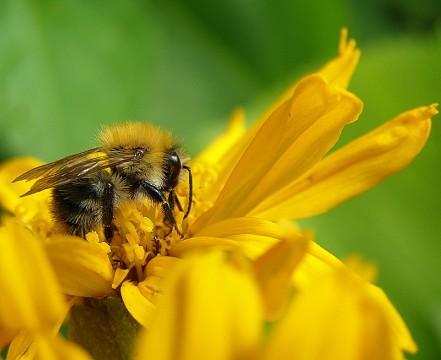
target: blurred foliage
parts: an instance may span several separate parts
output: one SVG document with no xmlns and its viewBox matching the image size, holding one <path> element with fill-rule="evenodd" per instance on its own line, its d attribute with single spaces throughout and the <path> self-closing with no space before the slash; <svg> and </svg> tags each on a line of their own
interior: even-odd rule
<svg viewBox="0 0 441 360">
<path fill-rule="evenodd" d="M 345 131 L 342 144 L 382 123 L 402 111 L 441 100 L 441 2 L 437 0 L 374 0 L 369 2 L 338 0 L 324 2 L 279 0 L 225 0 L 214 3 L 201 0 L 130 1 L 110 0 L 106 2 L 77 0 L 54 1 L 3 0 L 0 5 L 0 158 L 30 154 L 48 161 L 94 146 L 95 135 L 103 124 L 124 120 L 138 119 L 156 123 L 173 130 L 191 152 L 195 153 L 222 129 L 230 111 L 236 106 L 245 106 L 250 121 L 287 85 L 301 74 L 316 68 L 335 54 L 340 27 L 347 26 L 362 48 L 363 55 L 351 89 L 365 101 L 365 110 L 360 120 Z M 372 191 L 322 216 L 302 223 L 316 230 L 318 241 L 341 257 L 356 252 L 377 263 L 380 269 L 379 281 L 406 319 L 421 349 L 414 359 L 441 359 L 441 262 L 440 185 L 441 130 L 436 118 L 431 139 L 419 158 L 407 169 Z"/>
</svg>

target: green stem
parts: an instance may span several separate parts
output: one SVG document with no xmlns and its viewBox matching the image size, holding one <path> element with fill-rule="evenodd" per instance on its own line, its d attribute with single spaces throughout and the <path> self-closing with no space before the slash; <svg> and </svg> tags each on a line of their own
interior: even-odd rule
<svg viewBox="0 0 441 360">
<path fill-rule="evenodd" d="M 92 356 L 96 360 L 128 360 L 132 357 L 134 342 L 140 328 L 139 324 L 135 321 L 127 311 L 120 297 L 111 296 L 104 299 L 86 299 L 82 304 L 73 306 L 70 312 L 70 317 L 68 321 L 68 337 L 86 349 Z"/>
</svg>

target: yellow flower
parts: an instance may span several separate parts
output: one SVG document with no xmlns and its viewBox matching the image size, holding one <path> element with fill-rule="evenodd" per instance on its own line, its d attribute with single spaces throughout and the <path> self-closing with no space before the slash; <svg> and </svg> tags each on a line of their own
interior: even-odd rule
<svg viewBox="0 0 441 360">
<path fill-rule="evenodd" d="M 26 356 L 47 359 L 54 358 L 49 355 L 56 351 L 58 358 L 81 360 L 90 359 L 88 355 L 79 347 L 62 339 L 55 337 L 68 310 L 68 305 L 63 298 L 52 269 L 47 258 L 41 243 L 32 232 L 25 228 L 14 219 L 5 216 L 0 231 L 1 248 L 0 255 L 0 287 L 1 291 L 0 304 L 0 348 L 14 338 L 8 353 L 8 359 L 14 359 L 19 358 L 26 353 Z"/>
<path fill-rule="evenodd" d="M 130 314 L 145 328 L 151 328 L 157 302 L 163 293 L 163 280 L 181 261 L 186 254 L 213 248 L 244 253 L 251 259 L 263 295 L 262 318 L 274 320 L 282 314 L 291 292 L 293 275 L 298 290 L 308 289 L 317 277 L 343 267 L 338 260 L 314 243 L 307 247 L 311 236 L 283 219 L 298 219 L 319 214 L 374 186 L 385 177 L 405 167 L 421 150 L 429 134 L 431 117 L 437 113 L 435 106 L 422 107 L 403 113 L 383 126 L 326 156 L 338 140 L 345 125 L 356 121 L 362 109 L 362 101 L 346 90 L 359 57 L 359 51 L 343 30 L 338 56 L 317 72 L 298 81 L 246 132 L 242 111 L 234 114 L 228 129 L 191 163 L 194 177 L 194 202 L 190 215 L 185 220 L 182 213 L 175 214 L 184 237 L 170 231 L 163 221 L 163 213 L 146 200 L 122 204 L 116 211 L 114 222 L 117 231 L 109 245 L 104 241 L 101 230 L 87 234 L 86 241 L 64 234 L 50 216 L 50 193 L 46 191 L 24 198 L 19 197 L 30 185 L 10 182 L 17 176 L 40 163 L 36 159 L 13 159 L 0 167 L 0 204 L 17 218 L 16 224 L 30 229 L 42 243 L 64 294 L 73 297 L 96 298 L 120 296 Z M 178 197 L 185 198 L 189 191 L 183 181 L 177 189 Z M 225 303 L 226 309 L 230 309 L 233 304 Z"/>
<path fill-rule="evenodd" d="M 415 345 L 407 329 L 381 290 L 353 272 L 353 266 L 339 268 L 329 272 L 324 278 L 293 296 L 286 313 L 264 335 L 263 312 L 259 286 L 246 262 L 238 260 L 233 254 L 215 252 L 186 259 L 173 269 L 166 283 L 164 296 L 160 301 L 151 328 L 141 334 L 138 343 L 138 359 L 162 360 L 235 359 L 293 359 L 304 360 L 403 359 L 402 350 L 415 352 Z M 370 268 L 359 263 L 355 265 L 359 271 L 369 274 Z"/>
</svg>

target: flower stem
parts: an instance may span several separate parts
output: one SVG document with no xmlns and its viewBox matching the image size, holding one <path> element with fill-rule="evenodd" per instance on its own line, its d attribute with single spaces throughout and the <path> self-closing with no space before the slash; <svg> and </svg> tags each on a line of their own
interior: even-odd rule
<svg viewBox="0 0 441 360">
<path fill-rule="evenodd" d="M 68 337 L 79 344 L 89 352 L 95 360 L 126 360 L 130 359 L 133 352 L 134 343 L 140 326 L 131 316 L 127 311 L 121 299 L 115 296 L 111 296 L 103 299 L 87 299 L 81 304 L 73 306 L 70 312 L 70 317 L 68 321 Z"/>
</svg>

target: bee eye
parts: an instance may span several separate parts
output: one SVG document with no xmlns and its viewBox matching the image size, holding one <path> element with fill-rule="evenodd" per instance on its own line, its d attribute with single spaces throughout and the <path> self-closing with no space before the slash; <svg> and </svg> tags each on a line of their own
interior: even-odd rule
<svg viewBox="0 0 441 360">
<path fill-rule="evenodd" d="M 179 157 L 177 153 L 173 151 L 173 152 L 169 154 L 167 161 L 167 166 L 166 173 L 168 185 L 169 188 L 175 188 L 178 182 L 181 168 L 181 162 Z"/>
<path fill-rule="evenodd" d="M 136 148 L 134 151 L 134 155 L 136 159 L 141 159 L 145 152 L 145 149 L 143 148 Z"/>
</svg>

